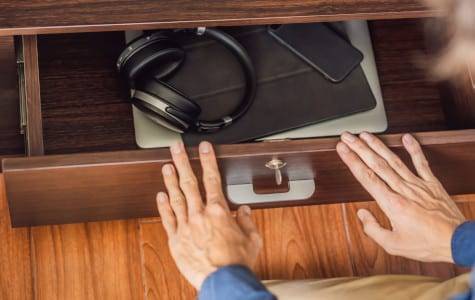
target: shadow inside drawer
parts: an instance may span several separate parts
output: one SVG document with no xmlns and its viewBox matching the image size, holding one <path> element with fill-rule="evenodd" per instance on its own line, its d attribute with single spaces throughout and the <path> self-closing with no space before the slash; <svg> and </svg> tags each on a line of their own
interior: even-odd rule
<svg viewBox="0 0 475 300">
<path fill-rule="evenodd" d="M 38 36 L 39 63 L 45 149 L 46 154 L 136 149 L 131 108 L 127 100 L 128 91 L 117 75 L 115 67 L 115 62 L 124 44 L 124 35 L 121 31 L 111 33 L 94 33 Z"/>
<path fill-rule="evenodd" d="M 15 57 L 14 38 L 6 36 L 7 37 L 0 37 L 0 118 L 0 157 L 12 155 L 23 155 L 25 150 L 23 137 L 21 133 L 20 122 L 19 95 L 17 71 L 16 61 Z"/>
</svg>

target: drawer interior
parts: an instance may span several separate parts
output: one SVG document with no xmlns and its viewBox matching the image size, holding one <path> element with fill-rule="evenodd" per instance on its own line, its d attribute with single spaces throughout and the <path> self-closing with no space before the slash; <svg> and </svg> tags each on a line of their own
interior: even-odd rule
<svg viewBox="0 0 475 300">
<path fill-rule="evenodd" d="M 125 43 L 123 32 L 109 32 L 107 33 L 87 33 L 38 36 L 38 53 L 44 145 L 45 154 L 59 154 L 136 149 L 131 106 L 127 101 L 128 95 L 127 87 L 119 78 L 115 71 L 114 64 Z M 369 22 L 370 29 L 388 121 L 387 133 L 436 131 L 451 129 L 471 128 L 471 122 L 457 123 L 458 113 L 452 108 L 458 104 L 453 98 L 454 94 L 449 88 L 430 79 L 427 71 L 419 65 L 417 60 L 427 53 L 422 20 L 412 19 L 410 20 L 390 20 Z"/>
</svg>

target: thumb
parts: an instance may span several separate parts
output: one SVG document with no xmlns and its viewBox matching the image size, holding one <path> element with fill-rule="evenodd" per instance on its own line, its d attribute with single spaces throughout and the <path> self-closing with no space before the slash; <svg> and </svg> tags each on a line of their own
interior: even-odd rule
<svg viewBox="0 0 475 300">
<path fill-rule="evenodd" d="M 365 234 L 375 241 L 377 244 L 381 246 L 385 249 L 389 248 L 390 244 L 392 240 L 392 231 L 386 229 L 382 227 L 371 212 L 365 209 L 360 209 L 357 213 L 358 217 L 362 223 Z"/>
<path fill-rule="evenodd" d="M 237 222 L 242 231 L 250 238 L 253 240 L 260 240 L 260 236 L 258 232 L 254 223 L 251 218 L 251 210 L 249 206 L 242 206 L 238 208 L 237 217 Z"/>
</svg>

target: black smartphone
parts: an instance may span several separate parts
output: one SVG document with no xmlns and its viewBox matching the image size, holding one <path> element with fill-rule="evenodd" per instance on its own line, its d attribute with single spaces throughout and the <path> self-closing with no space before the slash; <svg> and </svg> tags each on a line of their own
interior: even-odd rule
<svg viewBox="0 0 475 300">
<path fill-rule="evenodd" d="M 322 74 L 331 81 L 337 83 L 342 81 L 360 64 L 363 59 L 363 54 L 346 40 L 324 23 L 311 23 L 307 24 L 272 25 L 268 26 L 268 33 L 280 43 Z"/>
</svg>

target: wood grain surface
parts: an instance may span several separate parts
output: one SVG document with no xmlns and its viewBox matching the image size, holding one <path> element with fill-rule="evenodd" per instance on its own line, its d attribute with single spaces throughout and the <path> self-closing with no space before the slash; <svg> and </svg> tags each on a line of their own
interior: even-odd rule
<svg viewBox="0 0 475 300">
<path fill-rule="evenodd" d="M 0 75 L 0 156 L 15 155 L 19 155 L 24 154 L 24 148 L 23 137 L 20 133 L 20 122 L 19 101 L 19 97 L 17 79 L 17 68 L 15 54 L 14 41 L 13 37 L 0 37 L 0 64 L 1 68 Z"/>
<path fill-rule="evenodd" d="M 194 299 L 196 295 L 194 288 L 180 274 L 172 258 L 168 248 L 168 241 L 165 232 L 161 223 L 153 222 L 140 223 L 141 247 L 143 263 L 142 268 L 144 283 L 145 295 L 147 300 L 176 299 Z"/>
<path fill-rule="evenodd" d="M 128 100 L 128 91 L 127 84 L 120 81 L 115 66 L 115 62 L 125 44 L 123 31 L 119 33 L 40 36 L 38 38 L 39 61 L 45 149 L 46 154 L 121 150 L 136 149 L 134 130 L 131 106 Z"/>
<path fill-rule="evenodd" d="M 0 258 L 2 269 L 0 273 L 0 299 L 184 299 L 194 299 L 195 292 L 179 273 L 168 251 L 166 235 L 158 218 L 140 220 L 107 222 L 15 229 L 10 228 L 3 183 L 0 176 Z M 437 264 L 424 264 L 389 256 L 364 235 L 354 214 L 357 208 L 366 207 L 375 212 L 379 211 L 372 202 L 371 203 L 343 204 L 255 210 L 252 217 L 264 239 L 264 246 L 254 269 L 261 279 L 327 278 L 341 276 L 405 273 L 446 277 L 467 272 L 469 270 Z M 458 203 L 467 218 L 475 219 L 475 195 L 456 196 Z M 385 219 L 379 213 L 378 219 Z"/>
<path fill-rule="evenodd" d="M 345 233 L 345 217 L 342 210 L 343 205 L 338 204 L 319 206 L 309 206 L 254 210 L 253 219 L 262 237 L 265 246 L 261 253 L 256 264 L 255 270 L 258 276 L 263 279 L 293 279 L 316 278 L 326 278 L 334 276 L 352 276 L 351 259 L 348 251 Z M 281 266 L 281 268 L 274 267 Z"/>
<path fill-rule="evenodd" d="M 44 155 L 43 128 L 40 88 L 38 58 L 37 36 L 33 35 L 21 37 L 24 63 L 25 97 L 26 111 L 26 131 L 25 135 L 26 153 L 29 156 Z"/>
<path fill-rule="evenodd" d="M 35 279 L 34 283 L 35 299 L 144 299 L 141 268 L 138 229 L 137 221 L 124 221 L 70 225 L 31 228 L 31 235 L 32 243 L 31 248 L 34 266 L 32 270 L 32 275 Z"/>
<path fill-rule="evenodd" d="M 373 19 L 423 17 L 437 15 L 436 11 L 430 10 L 418 0 L 369 0 L 365 1 L 355 0 L 325 0 L 311 1 L 297 0 L 257 1 L 246 0 L 236 1 L 226 0 L 222 1 L 162 0 L 158 1 L 150 0 L 140 0 L 131 2 L 126 0 L 109 1 L 105 0 L 87 0 L 83 1 L 63 0 L 49 2 L 39 1 L 20 2 L 12 0 L 2 0 L 0 4 L 0 35 L 8 35 L 97 31 L 122 30 L 226 25 L 265 24 L 299 22 L 335 21 L 351 19 Z"/>
<path fill-rule="evenodd" d="M 6 199 L 3 176 L 0 173 L 0 264 L 1 268 L 0 275 L 0 299 L 33 299 L 33 290 L 30 259 L 30 237 L 28 228 L 12 229 Z"/>
</svg>

